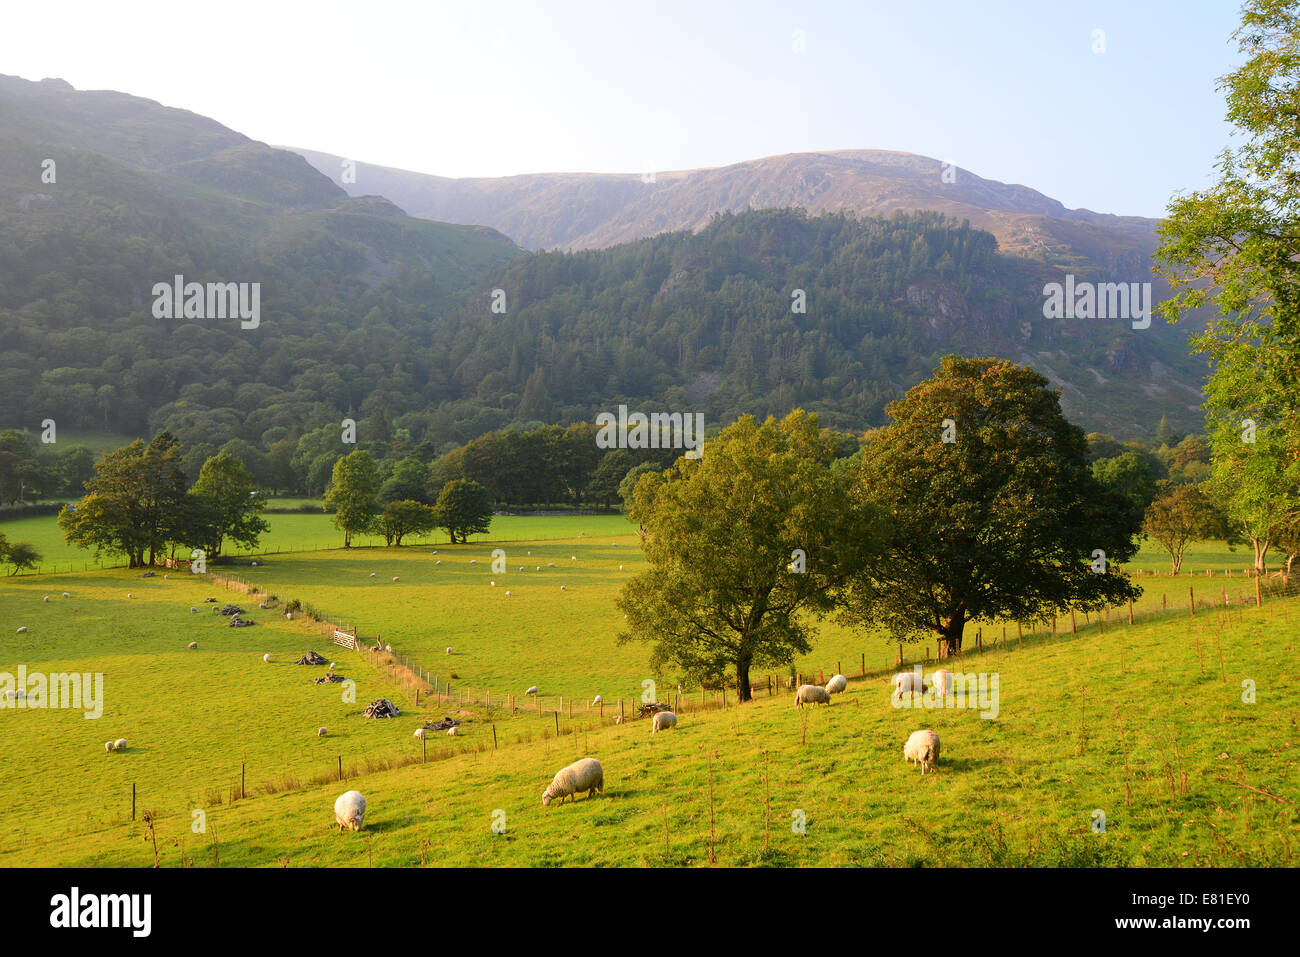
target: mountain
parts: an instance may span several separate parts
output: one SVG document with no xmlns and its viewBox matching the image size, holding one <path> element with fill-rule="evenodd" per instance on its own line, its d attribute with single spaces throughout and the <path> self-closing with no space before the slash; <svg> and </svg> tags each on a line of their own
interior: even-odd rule
<svg viewBox="0 0 1300 957">
<path fill-rule="evenodd" d="M 327 439 L 344 415 L 356 417 L 394 453 L 421 447 L 423 457 L 503 426 L 581 421 L 624 403 L 651 410 L 702 411 L 711 427 L 743 413 L 781 414 L 800 404 L 842 429 L 881 425 L 887 402 L 924 377 L 946 353 L 997 355 L 1035 366 L 1061 390 L 1065 412 L 1082 425 L 1126 437 L 1150 437 L 1163 413 L 1176 430 L 1198 429 L 1202 361 L 1187 354 L 1188 323 L 1135 330 L 1124 320 L 1045 320 L 1043 288 L 1069 271 L 1082 280 L 1146 280 L 1146 222 L 1065 210 L 1031 191 L 967 177 L 924 185 L 927 160 L 870 153 L 894 200 L 954 186 L 947 218 L 936 211 L 875 216 L 844 201 L 862 184 L 863 154 L 823 154 L 814 161 L 853 171 L 814 182 L 807 158 L 784 158 L 689 174 L 665 174 L 649 185 L 628 177 L 597 177 L 606 204 L 581 201 L 584 177 L 551 177 L 527 205 L 534 236 L 622 237 L 649 228 L 651 237 L 567 252 L 526 252 L 488 223 L 455 225 L 406 215 L 411 198 L 369 166 L 358 168 L 358 195 L 350 195 L 300 156 L 250 139 L 207 118 L 120 93 L 76 91 L 60 80 L 33 82 L 0 76 L 0 427 L 36 428 L 48 417 L 64 429 L 141 434 L 169 428 L 198 456 L 225 446 L 322 471 L 338 445 L 298 447 L 306 432 Z M 181 274 L 187 282 L 257 284 L 261 316 L 255 327 L 222 318 L 158 318 L 156 290 Z M 1016 222 L 1062 243 L 1058 256 L 1016 256 L 972 218 L 979 209 L 1003 232 Z M 644 188 L 664 190 L 664 220 L 645 226 L 625 197 Z M 841 210 L 747 209 L 752 204 L 784 202 L 818 190 Z M 689 182 L 728 182 L 743 212 L 722 212 Z"/>
<path fill-rule="evenodd" d="M 403 361 L 436 316 L 482 276 L 524 252 L 493 229 L 412 219 L 383 197 L 350 197 L 297 155 L 250 139 L 209 119 L 122 93 L 77 91 L 61 80 L 31 81 L 0 75 L 0 426 L 36 427 L 46 417 L 66 428 L 141 432 L 166 408 L 206 414 L 217 408 L 230 428 L 296 428 L 303 421 L 362 406 Z M 153 287 L 180 274 L 186 281 L 259 284 L 261 318 L 257 329 L 224 319 L 155 319 Z"/>
<path fill-rule="evenodd" d="M 669 231 L 703 228 L 716 212 L 769 208 L 801 207 L 814 214 L 826 211 L 888 216 L 897 211 L 933 210 L 991 232 L 1004 252 L 1064 266 L 1092 266 L 1128 276 L 1139 270 L 1146 279 L 1147 261 L 1156 244 L 1155 220 L 1067 209 L 1059 202 L 1027 187 L 1000 183 L 926 157 L 901 152 L 862 150 L 785 154 L 716 168 L 661 172 L 649 176 L 582 173 L 546 173 L 494 178 L 448 178 L 360 163 L 352 165 L 355 182 L 344 181 L 344 160 L 334 155 L 293 148 L 349 193 L 374 192 L 384 195 L 413 215 L 447 222 L 488 224 L 528 249 L 597 249 Z"/>
</svg>

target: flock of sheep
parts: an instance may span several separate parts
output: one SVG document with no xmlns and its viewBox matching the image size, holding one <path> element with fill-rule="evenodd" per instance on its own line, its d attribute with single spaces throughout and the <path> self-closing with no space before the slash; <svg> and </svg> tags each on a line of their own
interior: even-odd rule
<svg viewBox="0 0 1300 957">
<path fill-rule="evenodd" d="M 589 797 L 604 792 L 604 772 L 599 760 L 587 756 L 559 770 L 542 794 L 542 804 L 547 807 L 554 801 L 576 800 L 576 795 L 584 793 Z M 904 746 L 904 759 L 920 769 L 922 774 L 933 770 L 940 757 L 940 738 L 931 728 L 912 732 Z M 946 695 L 953 687 L 953 675 L 942 668 L 921 679 L 913 672 L 897 673 L 891 681 L 892 697 L 924 692 L 927 679 L 937 693 Z M 359 830 L 363 825 L 366 802 L 361 792 L 351 790 L 338 797 L 333 808 L 339 829 Z M 847 677 L 836 673 L 824 687 L 808 684 L 798 686 L 795 696 L 796 705 L 831 704 L 831 695 L 842 693 L 847 689 Z M 678 716 L 669 710 L 652 714 L 651 734 L 675 728 L 678 722 Z M 538 694 L 537 686 L 530 686 L 524 694 Z M 423 729 L 416 729 L 415 737 L 424 737 Z M 599 704 L 602 699 L 598 694 L 592 704 Z"/>
</svg>

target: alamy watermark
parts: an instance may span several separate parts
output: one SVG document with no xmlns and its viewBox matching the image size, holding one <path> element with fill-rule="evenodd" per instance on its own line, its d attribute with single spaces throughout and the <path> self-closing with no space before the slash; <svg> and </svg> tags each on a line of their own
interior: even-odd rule
<svg viewBox="0 0 1300 957">
<path fill-rule="evenodd" d="M 999 673 L 973 673 L 937 671 L 923 677 L 921 664 L 913 666 L 912 673 L 900 672 L 907 680 L 901 682 L 895 677 L 896 692 L 890 697 L 893 708 L 958 708 L 979 710 L 981 719 L 995 719 L 999 712 Z M 925 689 L 910 695 L 905 692 L 917 688 Z"/>
<path fill-rule="evenodd" d="M 19 665 L 17 676 L 7 672 L 0 672 L 0 709 L 70 709 L 83 710 L 86 720 L 95 720 L 103 715 L 103 673 L 28 673 L 26 665 Z"/>
<path fill-rule="evenodd" d="M 619 405 L 617 414 L 604 412 L 597 415 L 595 422 L 599 429 L 596 438 L 597 446 L 602 449 L 640 449 L 685 448 L 687 458 L 699 458 L 702 454 L 704 439 L 704 413 L 652 413 L 648 415 L 638 412 L 628 414 L 626 405 Z"/>
<path fill-rule="evenodd" d="M 172 283 L 161 282 L 154 284 L 151 291 L 155 298 L 152 310 L 154 317 L 160 319 L 216 319 L 239 318 L 242 329 L 256 329 L 260 324 L 260 282 L 232 282 L 185 282 L 182 274 L 176 274 Z"/>
<path fill-rule="evenodd" d="M 1131 320 L 1133 329 L 1138 330 L 1149 328 L 1151 321 L 1151 282 L 1109 283 L 1076 282 L 1074 274 L 1067 274 L 1064 283 L 1046 283 L 1043 288 L 1044 301 L 1043 316 L 1050 319 L 1120 319 Z"/>
</svg>

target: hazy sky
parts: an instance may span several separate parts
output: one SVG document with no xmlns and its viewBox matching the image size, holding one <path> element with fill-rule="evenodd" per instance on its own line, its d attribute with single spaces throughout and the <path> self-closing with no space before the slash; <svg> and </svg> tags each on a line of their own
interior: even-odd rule
<svg viewBox="0 0 1300 957">
<path fill-rule="evenodd" d="M 1158 217 L 1174 190 L 1202 187 L 1229 134 L 1215 80 L 1236 64 L 1237 2 L 1099 1 L 1091 2 L 888 0 L 832 3 L 718 2 L 493 2 L 301 2 L 224 0 L 219 2 L 61 2 L 5 4 L 0 71 L 32 79 L 60 76 L 80 89 L 116 89 L 204 114 L 256 139 L 337 153 L 356 160 L 451 176 L 487 176 L 555 170 L 635 172 L 714 166 L 773 154 L 822 149 L 875 148 L 903 150 L 951 161 L 982 176 L 1035 188 L 1073 207 Z M 1095 30 L 1104 30 L 1104 52 L 1093 52 Z"/>
</svg>

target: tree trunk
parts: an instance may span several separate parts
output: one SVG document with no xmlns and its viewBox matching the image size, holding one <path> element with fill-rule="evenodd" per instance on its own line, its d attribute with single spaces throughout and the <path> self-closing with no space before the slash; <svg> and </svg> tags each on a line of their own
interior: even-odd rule
<svg viewBox="0 0 1300 957">
<path fill-rule="evenodd" d="M 736 662 L 737 681 L 738 691 L 737 689 L 738 700 L 743 703 L 752 700 L 752 691 L 749 673 L 750 669 L 750 662 L 747 660 L 740 660 Z"/>
<path fill-rule="evenodd" d="M 961 651 L 965 619 L 965 613 L 961 612 L 941 621 L 939 629 L 939 637 L 938 656 L 940 659 L 954 656 Z"/>
</svg>

